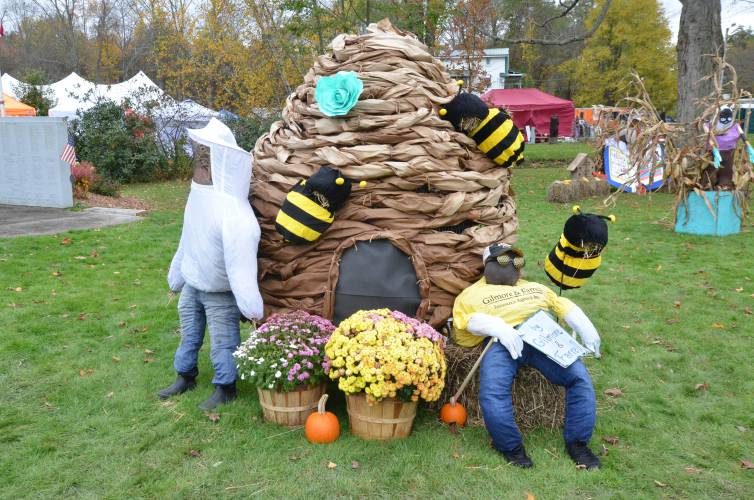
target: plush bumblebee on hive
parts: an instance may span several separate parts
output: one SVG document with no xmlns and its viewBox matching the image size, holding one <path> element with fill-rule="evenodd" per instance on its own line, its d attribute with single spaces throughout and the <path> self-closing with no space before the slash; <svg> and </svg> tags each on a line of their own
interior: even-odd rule
<svg viewBox="0 0 754 500">
<path fill-rule="evenodd" d="M 326 166 L 321 168 L 308 179 L 301 180 L 290 189 L 275 219 L 275 227 L 285 240 L 294 244 L 310 244 L 317 240 L 322 234 L 334 222 L 334 212 L 346 202 L 352 190 L 352 180 L 341 175 L 340 171 Z M 358 186 L 364 187 L 367 182 L 361 181 Z"/>
<path fill-rule="evenodd" d="M 477 96 L 468 92 L 463 92 L 459 89 L 459 93 L 447 104 L 438 111 L 441 118 L 450 122 L 456 131 L 464 133 L 475 141 L 479 149 L 489 158 L 502 167 L 508 167 L 524 160 L 524 154 L 525 140 L 509 114 L 504 110 L 496 108 L 490 108 Z M 458 81 L 459 87 L 464 82 Z"/>
<path fill-rule="evenodd" d="M 615 215 L 606 216 L 582 212 L 579 206 L 573 206 L 573 214 L 565 223 L 563 232 L 558 242 L 545 260 L 545 272 L 552 282 L 562 290 L 578 288 L 584 285 L 601 264 L 601 254 L 608 242 L 608 227 L 606 221 L 615 222 Z"/>
</svg>

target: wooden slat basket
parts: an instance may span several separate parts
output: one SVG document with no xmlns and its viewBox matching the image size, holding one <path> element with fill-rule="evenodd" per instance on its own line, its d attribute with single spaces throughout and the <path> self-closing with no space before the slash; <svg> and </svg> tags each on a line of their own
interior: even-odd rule
<svg viewBox="0 0 754 500">
<path fill-rule="evenodd" d="M 297 390 L 286 392 L 258 389 L 259 402 L 263 409 L 265 421 L 287 426 L 303 426 L 308 416 L 315 411 L 319 400 L 324 393 L 326 388 L 325 384 L 311 386 L 300 386 Z"/>
<path fill-rule="evenodd" d="M 385 399 L 370 406 L 364 393 L 346 395 L 350 428 L 353 434 L 366 440 L 384 440 L 396 438 L 404 438 L 410 435 L 417 408 L 417 402 L 405 402 L 392 398 Z"/>
</svg>

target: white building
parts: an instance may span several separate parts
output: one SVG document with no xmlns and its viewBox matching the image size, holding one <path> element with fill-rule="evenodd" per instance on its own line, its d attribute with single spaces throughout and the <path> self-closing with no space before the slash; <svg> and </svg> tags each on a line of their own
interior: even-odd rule
<svg viewBox="0 0 754 500">
<path fill-rule="evenodd" d="M 509 48 L 492 48 L 484 50 L 484 56 L 481 62 L 481 66 L 489 79 L 489 85 L 482 93 L 492 89 L 521 88 L 524 73 L 512 72 L 509 65 Z M 459 69 L 463 64 L 463 53 L 459 51 L 454 51 L 451 55 L 449 60 L 444 61 L 448 67 L 452 78 L 468 81 L 468 75 L 464 70 Z"/>
</svg>

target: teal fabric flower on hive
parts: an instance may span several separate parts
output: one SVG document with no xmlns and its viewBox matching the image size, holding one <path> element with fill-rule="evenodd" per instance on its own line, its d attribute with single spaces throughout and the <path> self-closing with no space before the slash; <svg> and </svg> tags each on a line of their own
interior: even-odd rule
<svg viewBox="0 0 754 500">
<path fill-rule="evenodd" d="M 351 108 L 355 106 L 363 89 L 363 83 L 353 71 L 341 71 L 333 76 L 320 78 L 317 82 L 315 90 L 315 99 L 319 106 L 320 111 L 327 116 L 341 116 L 347 114 Z"/>
</svg>

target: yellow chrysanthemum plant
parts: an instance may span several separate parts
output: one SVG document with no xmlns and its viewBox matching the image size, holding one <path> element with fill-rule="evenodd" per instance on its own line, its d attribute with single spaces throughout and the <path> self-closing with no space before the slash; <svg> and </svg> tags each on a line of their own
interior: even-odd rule
<svg viewBox="0 0 754 500">
<path fill-rule="evenodd" d="M 429 325 L 400 312 L 387 309 L 359 311 L 340 323 L 326 345 L 325 352 L 331 363 L 329 373 L 330 379 L 338 381 L 338 387 L 347 394 L 365 393 L 370 404 L 386 398 L 397 398 L 404 401 L 437 401 L 443 389 L 446 371 L 444 352 L 446 338 Z"/>
</svg>

